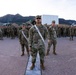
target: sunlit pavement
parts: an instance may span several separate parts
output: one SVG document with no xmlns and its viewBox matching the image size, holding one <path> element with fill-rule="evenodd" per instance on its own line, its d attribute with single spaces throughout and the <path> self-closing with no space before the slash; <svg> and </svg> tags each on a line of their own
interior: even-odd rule
<svg viewBox="0 0 76 75">
<path fill-rule="evenodd" d="M 46 70 L 42 71 L 42 75 L 76 75 L 76 37 L 74 37 L 74 41 L 69 41 L 69 38 L 67 37 L 65 38 L 61 37 L 63 38 L 58 38 L 57 49 L 56 48 L 57 55 L 53 55 L 52 52 L 52 47 L 51 47 L 49 56 L 45 56 L 45 69 Z M 19 38 L 12 39 L 8 38 L 4 38 L 4 40 L 0 40 L 0 75 L 24 75 L 26 68 L 28 59 L 27 54 L 25 51 L 25 56 L 21 57 L 20 54 L 21 56 L 21 50 L 20 45 L 18 39 Z M 47 40 L 46 42 L 46 48 L 47 46 Z"/>
<path fill-rule="evenodd" d="M 44 71 L 42 71 L 42 75 L 76 75 L 76 37 L 74 37 L 74 41 L 69 41 L 69 38 L 67 37 L 65 38 L 61 37 L 63 38 L 58 38 L 57 49 L 56 48 L 57 55 L 53 55 L 52 52 L 52 47 L 50 50 L 50 55 L 45 57 L 45 64 L 46 70 Z"/>
<path fill-rule="evenodd" d="M 0 40 L 0 75 L 24 75 L 25 70 L 28 58 L 27 59 L 27 55 L 25 52 L 25 56 L 21 57 L 20 54 L 21 56 L 21 51 L 19 42 L 17 38 L 16 39 L 4 38 L 4 40 Z"/>
</svg>

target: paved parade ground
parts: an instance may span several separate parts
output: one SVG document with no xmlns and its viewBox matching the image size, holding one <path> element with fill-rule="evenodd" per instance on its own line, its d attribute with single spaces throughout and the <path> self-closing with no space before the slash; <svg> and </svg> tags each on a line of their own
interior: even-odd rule
<svg viewBox="0 0 76 75">
<path fill-rule="evenodd" d="M 42 75 L 76 75 L 76 37 L 74 37 L 74 41 L 70 41 L 69 38 L 69 37 L 64 38 L 63 36 L 62 38 L 58 38 L 57 49 L 56 48 L 57 55 L 53 55 L 52 52 L 52 47 L 51 47 L 49 56 L 45 56 L 45 69 L 46 70 L 42 71 Z M 27 54 L 25 51 L 25 56 L 21 57 L 20 54 L 21 56 L 21 48 L 19 43 L 18 38 L 12 39 L 8 38 L 4 38 L 4 40 L 0 40 L 0 75 L 24 75 L 24 74 L 26 70 L 27 63 L 28 59 Z M 46 42 L 46 48 L 47 46 L 47 40 Z"/>
</svg>

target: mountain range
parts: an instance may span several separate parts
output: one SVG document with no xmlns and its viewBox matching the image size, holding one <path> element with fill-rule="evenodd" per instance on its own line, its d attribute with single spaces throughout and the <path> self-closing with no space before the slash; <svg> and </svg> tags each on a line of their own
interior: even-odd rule
<svg viewBox="0 0 76 75">
<path fill-rule="evenodd" d="M 0 22 L 3 23 L 9 23 L 7 22 L 12 23 L 24 23 L 30 20 L 33 21 L 35 17 L 36 16 L 25 16 L 25 17 L 19 14 L 14 15 L 10 14 L 7 14 L 7 15 L 0 17 Z M 66 24 L 70 25 L 74 23 L 76 24 L 76 21 L 74 20 L 66 20 L 62 18 L 59 18 L 59 24 Z"/>
</svg>

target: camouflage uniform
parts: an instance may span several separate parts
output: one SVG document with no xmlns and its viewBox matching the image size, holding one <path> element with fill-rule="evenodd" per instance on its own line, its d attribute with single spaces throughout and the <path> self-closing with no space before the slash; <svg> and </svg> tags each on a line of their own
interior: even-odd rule
<svg viewBox="0 0 76 75">
<path fill-rule="evenodd" d="M 3 40 L 3 36 L 1 28 L 0 31 L 0 40 Z"/>
<path fill-rule="evenodd" d="M 32 26 L 29 31 L 29 44 L 32 49 L 31 51 L 32 59 L 32 63 L 35 63 L 36 61 L 37 52 L 39 51 L 40 58 L 40 62 L 44 62 L 45 50 L 45 46 L 42 40 L 35 27 L 33 26 Z M 41 25 L 39 26 L 37 26 L 44 39 L 46 39 L 47 35 L 47 28 L 45 26 Z"/>
<path fill-rule="evenodd" d="M 57 55 L 56 54 L 55 50 L 56 50 L 57 39 L 56 30 L 56 25 L 55 27 L 51 26 L 50 26 L 48 30 L 48 40 L 50 40 L 50 42 L 48 42 L 47 54 L 45 55 L 48 55 L 50 50 L 51 45 L 53 44 L 53 54 Z"/>
<path fill-rule="evenodd" d="M 24 47 L 26 47 L 27 54 L 29 55 L 28 44 L 28 42 L 23 35 L 22 32 L 23 31 L 26 37 L 28 38 L 28 30 L 26 28 L 25 30 L 20 30 L 19 33 L 19 39 L 21 46 L 22 51 L 22 55 L 21 56 L 25 55 L 24 54 L 24 50 L 25 51 Z"/>
<path fill-rule="evenodd" d="M 66 30 L 66 34 L 67 38 L 69 36 L 68 29 L 69 31 L 69 27 L 67 27 Z"/>
<path fill-rule="evenodd" d="M 19 27 L 17 27 L 17 36 L 18 38 L 19 31 Z"/>
<path fill-rule="evenodd" d="M 15 32 L 15 27 L 11 25 L 10 29 L 12 29 L 10 31 L 11 35 L 11 39 L 14 39 L 15 38 L 15 34 L 14 30 Z"/>
<path fill-rule="evenodd" d="M 74 31 L 73 27 L 71 27 L 69 28 L 70 34 L 70 40 L 73 40 L 74 32 Z"/>
<path fill-rule="evenodd" d="M 4 28 L 2 28 L 3 38 L 5 36 L 4 32 Z"/>
<path fill-rule="evenodd" d="M 63 32 L 63 36 L 66 37 L 66 27 L 64 27 Z"/>
<path fill-rule="evenodd" d="M 5 38 L 6 36 L 7 29 L 6 26 L 4 26 L 3 30 L 3 34 Z"/>
<path fill-rule="evenodd" d="M 7 29 L 7 37 L 10 37 L 10 26 L 8 26 Z"/>
<path fill-rule="evenodd" d="M 76 35 L 76 26 L 75 28 L 75 37 Z"/>
<path fill-rule="evenodd" d="M 62 28 L 58 27 L 57 34 L 58 37 L 61 37 L 61 29 Z"/>
</svg>

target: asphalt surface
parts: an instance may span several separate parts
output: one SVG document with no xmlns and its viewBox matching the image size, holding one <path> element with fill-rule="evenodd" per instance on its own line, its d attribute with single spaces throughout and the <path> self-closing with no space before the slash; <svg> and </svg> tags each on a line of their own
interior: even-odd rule
<svg viewBox="0 0 76 75">
<path fill-rule="evenodd" d="M 52 52 L 52 47 L 50 48 L 50 52 L 49 56 L 45 56 L 45 64 L 44 62 L 45 66 L 45 70 L 43 72 L 42 70 L 42 75 L 76 75 L 76 37 L 74 37 L 74 41 L 69 41 L 69 37 L 64 38 L 62 37 L 63 38 L 58 38 L 57 48 L 56 49 L 57 55 L 53 55 Z M 21 57 L 20 54 L 21 56 L 21 48 L 19 42 L 17 38 L 13 39 L 8 38 L 4 38 L 4 40 L 0 40 L 0 75 L 24 75 L 26 68 L 28 59 L 27 54 L 25 51 L 25 56 Z M 46 49 L 47 47 L 47 40 L 46 42 Z"/>
<path fill-rule="evenodd" d="M 58 38 L 57 49 L 56 48 L 57 55 L 53 55 L 52 52 L 52 47 L 51 47 L 49 56 L 46 56 L 45 59 L 45 64 L 46 70 L 44 71 L 42 71 L 42 75 L 76 75 L 76 37 L 74 37 L 74 41 L 69 41 L 69 40 L 68 36 L 67 38 Z"/>
<path fill-rule="evenodd" d="M 0 75 L 24 75 L 25 70 L 28 58 L 26 53 L 25 52 L 25 56 L 21 57 L 21 50 L 19 42 L 17 38 L 16 39 L 4 38 L 4 40 L 0 40 Z"/>
</svg>

